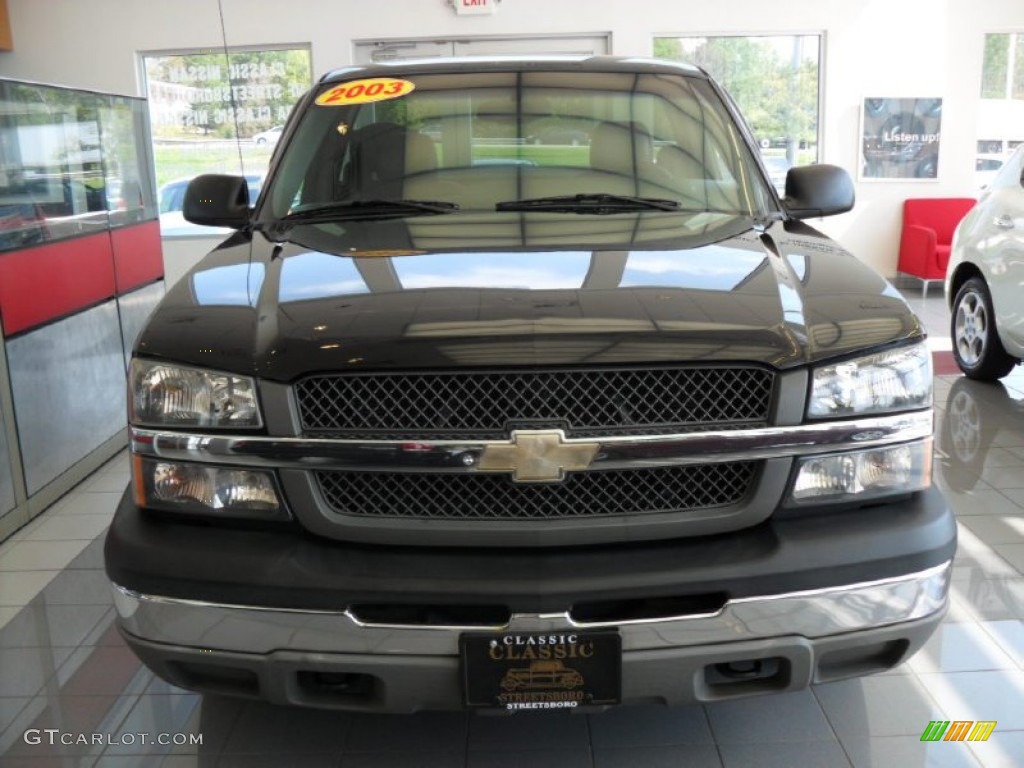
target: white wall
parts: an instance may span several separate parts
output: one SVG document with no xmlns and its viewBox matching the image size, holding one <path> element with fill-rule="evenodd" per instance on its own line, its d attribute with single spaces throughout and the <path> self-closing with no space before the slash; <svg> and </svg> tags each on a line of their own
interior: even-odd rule
<svg viewBox="0 0 1024 768">
<path fill-rule="evenodd" d="M 972 196 L 983 37 L 986 32 L 1024 31 L 1024 3 L 1000 0 L 790 0 L 782 4 L 761 0 L 722 0 L 711 3 L 674 0 L 503 0 L 493 16 L 456 16 L 444 0 L 391 0 L 375 3 L 346 0 L 222 0 L 225 31 L 223 38 L 217 0 L 8 0 L 15 52 L 0 54 L 0 75 L 122 93 L 141 93 L 135 52 L 200 47 L 234 46 L 273 43 L 311 43 L 315 73 L 352 63 L 353 40 L 441 36 L 481 36 L 612 32 L 612 52 L 619 55 L 651 55 L 653 36 L 711 33 L 806 32 L 825 34 L 823 160 L 857 171 L 859 111 L 864 96 L 940 96 L 944 99 L 939 179 L 933 182 L 870 182 L 857 184 L 858 204 L 852 213 L 819 222 L 819 226 L 885 274 L 894 274 L 902 200 L 907 197 Z"/>
</svg>

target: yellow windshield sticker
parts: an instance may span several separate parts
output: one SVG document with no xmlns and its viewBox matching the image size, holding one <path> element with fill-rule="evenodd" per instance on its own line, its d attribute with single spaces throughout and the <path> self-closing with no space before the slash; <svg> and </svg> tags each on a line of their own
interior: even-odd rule
<svg viewBox="0 0 1024 768">
<path fill-rule="evenodd" d="M 398 98 L 407 94 L 414 90 L 415 86 L 412 82 L 406 80 L 389 78 L 375 78 L 347 82 L 333 87 L 318 96 L 315 100 L 316 104 L 322 106 L 337 106 L 366 103 L 387 100 Z"/>
</svg>

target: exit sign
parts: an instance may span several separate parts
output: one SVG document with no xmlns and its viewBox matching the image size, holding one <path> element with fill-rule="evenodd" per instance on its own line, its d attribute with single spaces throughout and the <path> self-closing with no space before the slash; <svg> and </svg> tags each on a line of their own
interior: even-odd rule
<svg viewBox="0 0 1024 768">
<path fill-rule="evenodd" d="M 458 15 L 485 14 L 491 14 L 495 13 L 498 0 L 452 0 L 454 4 L 455 10 Z"/>
</svg>

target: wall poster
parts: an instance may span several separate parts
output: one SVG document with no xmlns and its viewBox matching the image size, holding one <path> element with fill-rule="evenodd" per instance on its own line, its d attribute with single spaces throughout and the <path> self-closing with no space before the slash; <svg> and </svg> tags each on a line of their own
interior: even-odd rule
<svg viewBox="0 0 1024 768">
<path fill-rule="evenodd" d="M 862 113 L 860 176 L 861 180 L 935 180 L 937 176 L 940 141 L 942 98 L 875 98 L 864 98 Z"/>
</svg>

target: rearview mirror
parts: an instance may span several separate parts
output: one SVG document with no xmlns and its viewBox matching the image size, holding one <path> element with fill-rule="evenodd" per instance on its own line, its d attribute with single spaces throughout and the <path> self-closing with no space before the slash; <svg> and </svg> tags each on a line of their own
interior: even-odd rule
<svg viewBox="0 0 1024 768">
<path fill-rule="evenodd" d="M 853 208 L 855 201 L 855 194 L 852 180 L 845 170 L 837 166 L 824 164 L 790 168 L 787 173 L 783 203 L 791 218 L 800 219 L 828 216 L 846 212 Z"/>
<path fill-rule="evenodd" d="M 191 223 L 200 225 L 229 227 L 239 229 L 249 222 L 251 211 L 249 207 L 248 190 L 246 180 L 240 176 L 216 174 L 203 174 L 192 179 L 187 188 L 184 198 L 182 212 L 185 219 Z"/>
</svg>

